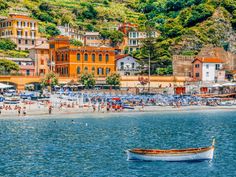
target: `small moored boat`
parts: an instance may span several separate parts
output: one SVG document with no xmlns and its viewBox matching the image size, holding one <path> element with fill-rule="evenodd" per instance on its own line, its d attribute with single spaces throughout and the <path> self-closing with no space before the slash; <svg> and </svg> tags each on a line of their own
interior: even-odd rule
<svg viewBox="0 0 236 177">
<path fill-rule="evenodd" d="M 215 139 L 213 139 L 212 145 L 208 147 L 195 148 L 181 149 L 160 150 L 158 149 L 130 149 L 126 151 L 128 157 L 127 160 L 131 160 L 150 161 L 196 161 L 211 160 L 213 159 L 214 149 Z"/>
</svg>

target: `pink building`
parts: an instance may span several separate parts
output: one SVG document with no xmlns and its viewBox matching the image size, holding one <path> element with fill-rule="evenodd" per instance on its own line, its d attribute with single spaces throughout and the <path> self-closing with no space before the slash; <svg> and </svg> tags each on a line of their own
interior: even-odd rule
<svg viewBox="0 0 236 177">
<path fill-rule="evenodd" d="M 20 68 L 19 73 L 26 76 L 34 76 L 35 70 L 35 65 L 34 61 L 30 58 L 6 58 L 4 59 L 10 60 L 18 64 Z"/>
<path fill-rule="evenodd" d="M 41 76 L 47 74 L 49 72 L 49 68 L 48 64 L 49 60 L 49 45 L 48 43 L 44 43 L 40 45 L 38 45 L 34 47 L 29 50 L 30 51 L 29 56 L 35 63 L 35 75 L 39 75 Z"/>
</svg>

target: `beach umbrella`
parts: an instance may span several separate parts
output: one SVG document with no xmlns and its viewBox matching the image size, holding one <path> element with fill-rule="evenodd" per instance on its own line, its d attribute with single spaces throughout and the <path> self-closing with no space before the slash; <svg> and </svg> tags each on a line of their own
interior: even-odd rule
<svg viewBox="0 0 236 177">
<path fill-rule="evenodd" d="M 212 85 L 212 87 L 221 87 L 223 86 L 219 84 L 216 84 Z"/>
<path fill-rule="evenodd" d="M 222 86 L 236 86 L 236 84 L 232 83 L 226 83 L 222 84 Z"/>
</svg>

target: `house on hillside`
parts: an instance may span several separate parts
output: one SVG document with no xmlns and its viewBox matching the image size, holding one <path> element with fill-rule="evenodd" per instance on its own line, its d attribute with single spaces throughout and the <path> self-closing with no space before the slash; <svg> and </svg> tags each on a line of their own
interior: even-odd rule
<svg viewBox="0 0 236 177">
<path fill-rule="evenodd" d="M 46 41 L 46 38 L 42 38 L 39 33 L 38 30 L 38 21 L 33 19 L 30 17 L 26 15 L 18 14 L 11 14 L 6 18 L 0 19 L 0 38 L 3 39 L 10 39 L 17 44 L 17 49 L 20 50 L 27 50 Z"/>
<path fill-rule="evenodd" d="M 127 55 L 129 54 L 126 54 L 122 55 L 116 55 L 116 69 L 117 73 L 119 73 L 121 75 L 134 75 L 140 72 L 140 65 L 134 57 Z"/>
<path fill-rule="evenodd" d="M 48 73 L 49 71 L 49 64 L 48 66 L 49 58 L 49 44 L 47 43 L 43 43 L 45 44 L 41 44 L 34 47 L 29 50 L 29 57 L 34 60 L 35 64 L 35 75 L 39 75 L 42 76 Z"/>
<path fill-rule="evenodd" d="M 14 58 L 6 57 L 3 59 L 6 59 L 14 62 L 18 64 L 20 68 L 19 73 L 25 76 L 34 76 L 35 72 L 35 65 L 34 61 L 30 58 Z"/>
<path fill-rule="evenodd" d="M 225 80 L 225 72 L 223 69 L 223 63 L 224 63 L 221 59 L 217 58 L 203 58 L 197 57 L 199 58 L 195 58 L 193 62 L 193 78 L 195 81 L 210 82 L 220 82 Z"/>
</svg>

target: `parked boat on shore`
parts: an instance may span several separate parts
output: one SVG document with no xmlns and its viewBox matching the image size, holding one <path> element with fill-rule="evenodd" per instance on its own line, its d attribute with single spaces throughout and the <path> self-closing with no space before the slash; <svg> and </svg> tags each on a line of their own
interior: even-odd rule
<svg viewBox="0 0 236 177">
<path fill-rule="evenodd" d="M 162 150 L 158 149 L 129 149 L 126 151 L 127 155 L 127 160 L 144 161 L 195 161 L 212 160 L 213 158 L 214 150 L 215 140 L 213 139 L 212 145 L 208 147 L 195 148 L 179 149 Z"/>
</svg>

